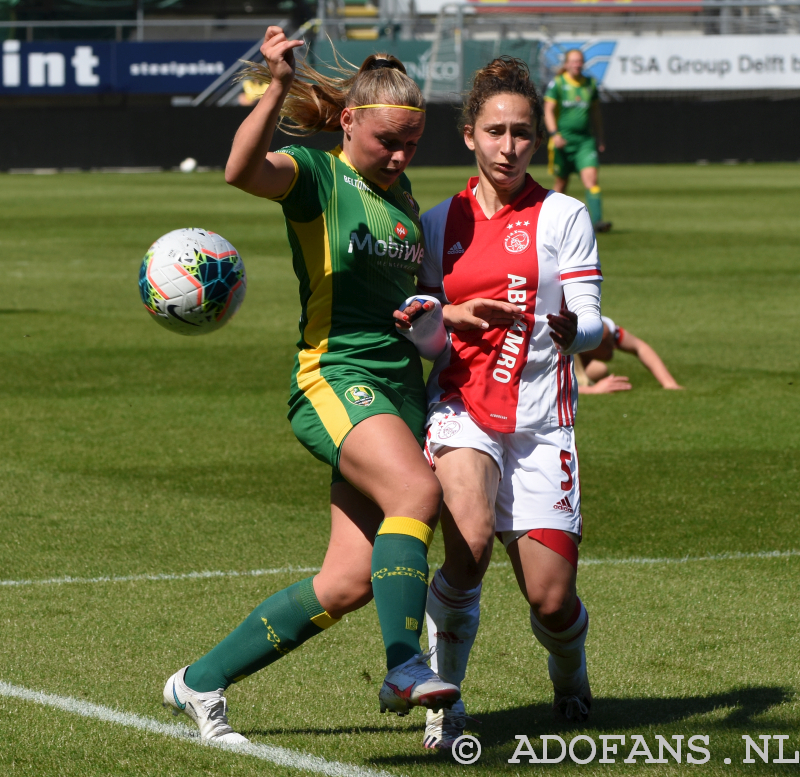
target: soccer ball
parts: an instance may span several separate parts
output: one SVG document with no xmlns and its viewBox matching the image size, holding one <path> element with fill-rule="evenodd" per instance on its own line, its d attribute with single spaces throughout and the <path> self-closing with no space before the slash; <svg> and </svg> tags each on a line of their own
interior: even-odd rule
<svg viewBox="0 0 800 777">
<path fill-rule="evenodd" d="M 175 230 L 159 238 L 146 253 L 139 272 L 139 290 L 145 307 L 156 322 L 176 333 L 189 336 L 209 333 L 220 328 L 232 318 L 244 299 L 246 288 L 246 274 L 242 260 L 234 247 L 221 236 L 207 230 L 191 228 Z"/>
</svg>

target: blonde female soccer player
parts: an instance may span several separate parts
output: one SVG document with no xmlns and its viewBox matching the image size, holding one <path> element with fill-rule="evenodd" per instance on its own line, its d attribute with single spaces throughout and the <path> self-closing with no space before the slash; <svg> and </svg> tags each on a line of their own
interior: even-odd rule
<svg viewBox="0 0 800 777">
<path fill-rule="evenodd" d="M 586 203 L 596 232 L 605 232 L 611 229 L 611 223 L 603 220 L 601 190 L 599 184 L 598 169 L 599 165 L 598 154 L 606 149 L 596 79 L 583 74 L 584 56 L 580 50 L 573 49 L 566 52 L 563 67 L 548 86 L 545 95 L 545 124 L 550 137 L 549 146 L 550 171 L 555 177 L 553 189 L 557 192 L 566 193 L 570 173 L 578 172 L 586 189 Z"/>
<path fill-rule="evenodd" d="M 204 738 L 238 743 L 245 740 L 227 724 L 225 688 L 270 664 L 374 598 L 386 649 L 388 673 L 379 693 L 381 709 L 405 714 L 411 706 L 448 707 L 460 697 L 458 686 L 442 681 L 429 667 L 419 643 L 427 593 L 427 551 L 441 509 L 442 490 L 421 449 L 426 407 L 421 365 L 416 348 L 393 327 L 391 314 L 412 292 L 424 250 L 417 209 L 405 171 L 425 127 L 423 95 L 397 59 L 370 55 L 358 71 L 343 78 L 327 78 L 305 66 L 296 67 L 292 51 L 303 42 L 288 40 L 279 27 L 268 28 L 262 50 L 268 68 L 254 74 L 269 83 L 267 91 L 238 130 L 226 169 L 226 181 L 251 194 L 278 202 L 283 209 L 301 296 L 300 342 L 292 376 L 289 418 L 296 436 L 313 455 L 332 466 L 330 543 L 320 573 L 270 596 L 210 652 L 168 678 L 163 703 L 191 716 Z M 291 118 L 296 134 L 343 129 L 343 146 L 326 153 L 294 145 L 273 153 L 268 150 L 280 116 Z"/>
<path fill-rule="evenodd" d="M 432 662 L 442 679 L 460 686 L 479 624 L 481 583 L 491 556 L 495 533 L 501 536 L 527 604 L 534 636 L 548 651 L 555 712 L 572 721 L 587 719 L 592 702 L 584 649 L 589 617 L 576 592 L 578 549 L 582 528 L 578 459 L 573 426 L 578 403 L 571 355 L 595 347 L 601 339 L 600 298 L 601 272 L 592 225 L 586 208 L 578 201 L 540 186 L 525 172 L 543 134 L 542 106 L 524 62 L 502 56 L 477 72 L 462 115 L 463 140 L 475 154 L 479 174 L 469 180 L 466 189 L 425 213 L 422 220 L 428 247 L 419 276 L 419 288 L 440 298 L 451 341 L 436 361 L 428 383 L 429 398 L 427 451 L 443 488 L 445 505 L 442 520 L 446 559 L 431 581 L 427 607 L 429 641 L 437 649 Z M 429 711 L 423 746 L 448 749 L 463 732 L 466 712 L 460 701 L 449 710 Z M 394 314 L 401 329 L 420 311 L 417 302 Z"/>
</svg>

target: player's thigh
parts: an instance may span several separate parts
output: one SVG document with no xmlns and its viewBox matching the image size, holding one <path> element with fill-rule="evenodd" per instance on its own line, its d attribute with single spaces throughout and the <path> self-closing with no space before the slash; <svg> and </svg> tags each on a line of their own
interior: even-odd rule
<svg viewBox="0 0 800 777">
<path fill-rule="evenodd" d="M 445 447 L 438 450 L 434 458 L 436 474 L 442 486 L 447 509 L 442 518 L 442 529 L 447 555 L 457 554 L 466 556 L 467 561 L 483 554 L 493 543 L 495 528 L 495 516 L 494 507 L 500 476 L 500 471 L 494 459 L 486 452 L 467 447 L 463 448 Z"/>
<path fill-rule="evenodd" d="M 365 418 L 352 429 L 340 447 L 339 469 L 346 480 L 377 504 L 386 515 L 403 515 L 433 525 L 438 518 L 441 505 L 441 488 L 422 451 L 418 438 L 399 415 L 385 413 Z"/>
<path fill-rule="evenodd" d="M 463 536 L 483 537 L 485 542 L 491 542 L 494 532 L 495 505 L 498 487 L 503 471 L 503 443 L 505 435 L 482 427 L 472 419 L 461 401 L 454 400 L 435 405 L 429 410 L 426 440 L 426 456 L 434 464 L 436 475 L 442 485 L 445 503 L 452 517 L 452 522 Z"/>
<path fill-rule="evenodd" d="M 351 484 L 379 505 L 386 515 L 402 515 L 433 524 L 438 516 L 441 500 L 441 489 L 421 451 L 426 404 L 423 384 L 406 386 L 363 373 L 328 370 L 324 376 L 320 374 L 296 391 L 290 401 L 290 419 L 297 438 L 313 455 L 334 467 L 334 483 L 338 472 Z"/>
<path fill-rule="evenodd" d="M 574 168 L 581 176 L 582 181 L 586 188 L 591 188 L 597 185 L 598 178 L 599 158 L 595 141 L 593 137 L 579 139 L 574 143 L 571 150 Z"/>
<path fill-rule="evenodd" d="M 314 579 L 315 592 L 322 606 L 335 618 L 359 608 L 371 600 L 371 558 L 375 535 L 383 518 L 383 514 L 378 506 L 348 483 L 336 481 L 331 487 L 331 536 L 321 570 Z"/>
<path fill-rule="evenodd" d="M 566 185 L 569 177 L 574 170 L 570 152 L 567 146 L 561 147 L 556 147 L 552 144 L 549 148 L 549 169 L 551 174 L 555 177 L 557 181 L 563 181 L 563 188 L 566 189 Z"/>
</svg>

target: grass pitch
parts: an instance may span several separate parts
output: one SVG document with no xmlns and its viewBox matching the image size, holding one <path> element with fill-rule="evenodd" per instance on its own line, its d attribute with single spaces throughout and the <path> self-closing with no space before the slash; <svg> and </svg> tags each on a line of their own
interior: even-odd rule
<svg viewBox="0 0 800 777">
<path fill-rule="evenodd" d="M 631 358 L 618 354 L 612 369 L 633 379 L 631 393 L 582 397 L 578 423 L 585 527 L 579 590 L 593 618 L 587 647 L 595 704 L 590 724 L 576 730 L 552 722 L 544 651 L 533 642 L 524 605 L 499 544 L 485 585 L 483 619 L 464 693 L 484 754 L 471 768 L 421 749 L 422 712 L 394 720 L 378 715 L 377 692 L 383 673 L 383 652 L 373 604 L 229 692 L 232 724 L 253 740 L 363 768 L 417 777 L 470 768 L 489 774 L 524 774 L 536 769 L 587 775 L 611 772 L 662 774 L 796 773 L 798 766 L 744 762 L 743 735 L 788 735 L 784 758 L 800 748 L 798 583 L 800 576 L 798 453 L 800 177 L 796 165 L 602 168 L 602 181 L 613 232 L 600 236 L 605 313 L 657 349 L 686 391 L 666 392 Z M 0 682 L 73 699 L 85 714 L 89 703 L 167 723 L 159 697 L 165 677 L 215 644 L 260 601 L 320 564 L 327 541 L 329 472 L 295 442 L 284 414 L 299 305 L 279 208 L 226 187 L 220 174 L 0 176 L 0 241 L 6 287 L 0 310 L 0 580 L 33 583 L 0 586 Z M 295 775 L 302 771 L 10 697 L 0 684 L 1 771 L 13 775 Z M 243 254 L 249 277 L 248 299 L 232 324 L 207 338 L 179 338 L 148 321 L 135 289 L 138 265 L 151 240 L 179 226 L 202 226 L 224 234 Z M 624 735 L 613 764 L 552 764 L 509 764 L 519 734 L 526 734 L 540 755 L 542 734 L 591 737 Z M 469 169 L 413 169 L 415 194 L 425 209 L 463 187 Z M 637 733 L 658 757 L 655 736 L 685 736 L 682 764 L 624 764 Z M 709 736 L 709 762 L 686 764 L 686 739 L 697 734 Z M 203 570 L 257 571 L 261 576 L 186 577 Z M 442 560 L 438 536 L 431 559 Z M 69 576 L 85 582 L 42 582 Z M 587 758 L 586 739 L 574 751 Z"/>
</svg>

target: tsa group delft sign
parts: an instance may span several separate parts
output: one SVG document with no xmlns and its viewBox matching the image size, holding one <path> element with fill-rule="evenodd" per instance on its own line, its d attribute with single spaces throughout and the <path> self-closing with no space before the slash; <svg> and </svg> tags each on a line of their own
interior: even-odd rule
<svg viewBox="0 0 800 777">
<path fill-rule="evenodd" d="M 547 51 L 546 60 L 548 64 L 556 63 L 560 53 L 571 48 L 579 48 L 584 51 L 587 69 L 606 88 L 613 91 L 688 91 L 800 89 L 800 35 L 731 36 L 655 37 L 642 36 L 619 38 L 615 40 L 559 41 Z"/>
<path fill-rule="evenodd" d="M 105 92 L 189 94 L 201 92 L 242 56 L 252 45 L 250 41 L 200 42 L 158 42 L 154 43 L 126 42 L 39 42 L 27 43 L 7 39 L 2 45 L 2 58 L 0 78 L 0 94 L 77 94 Z"/>
</svg>

